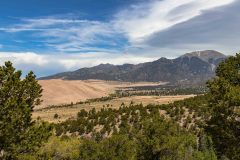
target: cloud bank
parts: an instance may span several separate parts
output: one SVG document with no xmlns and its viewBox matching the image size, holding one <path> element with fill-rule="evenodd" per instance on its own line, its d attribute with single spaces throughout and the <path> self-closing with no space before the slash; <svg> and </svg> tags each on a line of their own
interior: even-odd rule
<svg viewBox="0 0 240 160">
<path fill-rule="evenodd" d="M 162 31 L 180 23 L 185 22 L 191 19 L 204 13 L 204 11 L 229 4 L 235 1 L 233 0 L 218 0 L 220 1 L 212 0 L 180 0 L 182 1 L 176 0 L 165 0 L 161 1 L 154 1 L 146 5 L 145 4 L 133 5 L 129 9 L 122 11 L 116 15 L 116 20 L 114 21 L 118 27 L 126 33 L 132 43 L 133 42 L 144 41 L 145 38 L 154 33 Z"/>
<path fill-rule="evenodd" d="M 34 70 L 41 76 L 63 71 L 77 69 L 83 67 L 88 67 L 103 63 L 123 64 L 124 63 L 136 63 L 148 61 L 162 57 L 172 58 L 180 55 L 186 52 L 197 50 L 214 49 L 222 52 L 226 54 L 238 51 L 240 31 L 239 32 L 240 22 L 240 16 L 238 12 L 240 6 L 240 2 L 233 0 L 180 0 L 151 0 L 147 1 L 141 1 L 124 9 L 118 11 L 108 20 L 104 21 L 96 20 L 80 19 L 73 17 L 60 18 L 59 16 L 54 16 L 30 18 L 21 18 L 18 23 L 10 26 L 4 26 L 0 27 L 0 34 L 3 33 L 16 36 L 24 34 L 28 38 L 35 41 L 45 48 L 44 55 L 32 48 L 31 52 L 26 52 L 19 50 L 12 52 L 4 52 L 4 45 L 0 45 L 0 61 L 11 60 L 21 69 L 26 70 Z"/>
</svg>

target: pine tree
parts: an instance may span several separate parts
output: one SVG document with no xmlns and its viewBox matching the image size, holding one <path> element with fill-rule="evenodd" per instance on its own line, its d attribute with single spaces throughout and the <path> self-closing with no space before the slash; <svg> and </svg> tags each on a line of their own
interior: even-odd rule
<svg viewBox="0 0 240 160">
<path fill-rule="evenodd" d="M 208 124 L 206 128 L 207 132 L 211 135 L 217 151 L 219 156 L 225 156 L 231 159 L 240 159 L 240 121 L 239 117 L 240 95 L 240 54 L 238 54 L 234 57 L 232 56 L 222 63 L 219 66 L 216 71 L 216 78 L 208 82 L 208 86 L 210 91 L 210 96 L 209 105 L 212 111 L 211 116 L 207 124 Z"/>
<path fill-rule="evenodd" d="M 13 159 L 17 155 L 24 153 L 30 152 L 35 150 L 37 146 L 40 146 L 42 141 L 47 139 L 50 135 L 50 127 L 44 123 L 42 124 L 34 122 L 31 117 L 31 114 L 35 105 L 40 105 L 40 99 L 42 91 L 41 86 L 37 83 L 35 75 L 31 72 L 23 79 L 21 79 L 22 71 L 16 71 L 11 62 L 6 62 L 5 65 L 0 67 L 0 152 L 1 150 L 0 158 L 9 159 Z"/>
</svg>

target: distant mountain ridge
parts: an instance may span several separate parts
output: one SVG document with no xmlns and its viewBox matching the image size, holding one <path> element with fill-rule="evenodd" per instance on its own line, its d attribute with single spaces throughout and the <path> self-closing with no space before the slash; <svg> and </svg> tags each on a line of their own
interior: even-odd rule
<svg viewBox="0 0 240 160">
<path fill-rule="evenodd" d="M 177 58 L 173 59 L 161 58 L 157 60 L 152 62 L 148 62 L 135 65 L 131 64 L 116 65 L 108 64 L 102 64 L 89 68 L 82 68 L 72 72 L 67 72 L 61 73 L 46 77 L 40 78 L 41 80 L 48 79 L 56 79 L 75 80 L 79 80 L 96 79 L 105 80 L 128 81 L 130 82 L 145 81 L 155 82 L 162 81 L 174 83 L 201 83 L 211 78 L 215 75 L 215 69 L 218 64 L 222 61 L 227 58 L 225 55 L 219 52 L 211 50 L 207 50 L 205 51 L 198 51 L 190 53 L 187 53 Z"/>
</svg>

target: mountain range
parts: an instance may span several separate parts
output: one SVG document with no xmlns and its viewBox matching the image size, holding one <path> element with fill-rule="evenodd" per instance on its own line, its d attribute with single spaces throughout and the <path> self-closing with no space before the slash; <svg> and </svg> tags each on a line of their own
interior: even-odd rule
<svg viewBox="0 0 240 160">
<path fill-rule="evenodd" d="M 42 80 L 51 79 L 77 80 L 97 79 L 104 80 L 125 81 L 134 82 L 143 81 L 156 82 L 161 81 L 173 83 L 188 84 L 202 83 L 213 77 L 215 74 L 215 70 L 218 64 L 222 61 L 228 57 L 223 54 L 213 50 L 206 50 L 204 51 L 198 51 L 185 54 L 177 58 L 173 59 L 161 58 L 155 61 L 137 64 L 136 65 L 132 64 L 115 65 L 109 64 L 101 64 L 93 67 L 87 68 L 82 68 L 75 71 L 70 72 L 66 72 L 60 73 L 46 77 L 39 78 Z"/>
</svg>

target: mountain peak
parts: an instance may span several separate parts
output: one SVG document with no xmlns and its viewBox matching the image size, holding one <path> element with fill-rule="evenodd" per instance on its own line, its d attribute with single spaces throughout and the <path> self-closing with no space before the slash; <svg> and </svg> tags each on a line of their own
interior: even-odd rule
<svg viewBox="0 0 240 160">
<path fill-rule="evenodd" d="M 189 53 L 187 53 L 180 57 L 189 57 L 187 58 L 197 57 L 206 62 L 214 61 L 218 59 L 225 59 L 226 57 L 225 55 L 217 51 L 213 50 L 207 50 L 203 51 L 196 51 Z"/>
</svg>

